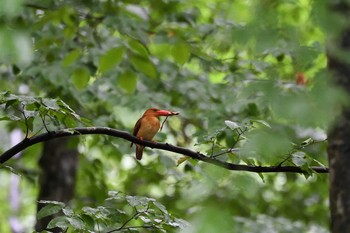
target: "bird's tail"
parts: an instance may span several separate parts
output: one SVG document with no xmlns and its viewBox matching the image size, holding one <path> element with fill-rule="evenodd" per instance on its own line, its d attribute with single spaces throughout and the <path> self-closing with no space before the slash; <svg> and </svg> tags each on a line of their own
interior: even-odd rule
<svg viewBox="0 0 350 233">
<path fill-rule="evenodd" d="M 136 156 L 137 160 L 141 160 L 142 158 L 144 147 L 145 146 L 137 145 L 136 143 Z"/>
</svg>

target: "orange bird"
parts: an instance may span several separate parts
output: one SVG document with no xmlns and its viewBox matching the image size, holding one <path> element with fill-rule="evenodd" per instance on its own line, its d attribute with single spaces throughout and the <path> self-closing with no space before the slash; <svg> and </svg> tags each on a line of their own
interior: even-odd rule
<svg viewBox="0 0 350 233">
<path fill-rule="evenodd" d="M 152 140 L 155 135 L 158 131 L 160 127 L 159 115 L 160 116 L 169 116 L 176 115 L 180 114 L 177 112 L 173 112 L 166 110 L 162 110 L 155 108 L 148 108 L 144 113 L 141 118 L 137 121 L 134 127 L 133 134 L 134 136 L 138 137 L 142 140 Z M 136 159 L 141 160 L 143 152 L 144 146 L 136 144 Z M 133 143 L 131 143 L 132 147 Z"/>
</svg>

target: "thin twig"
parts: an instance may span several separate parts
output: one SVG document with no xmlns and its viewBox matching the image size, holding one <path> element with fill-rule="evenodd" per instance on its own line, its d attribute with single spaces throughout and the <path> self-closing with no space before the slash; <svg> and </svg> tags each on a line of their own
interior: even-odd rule
<svg viewBox="0 0 350 233">
<path fill-rule="evenodd" d="M 128 228 L 124 228 L 129 222 L 137 217 L 142 214 L 148 212 L 150 205 L 149 207 L 149 202 L 146 209 L 146 210 L 139 212 L 136 208 L 135 206 L 135 214 L 124 222 L 119 228 L 111 230 L 105 233 L 111 233 L 117 231 L 119 231 L 123 229 L 127 229 Z"/>
<path fill-rule="evenodd" d="M 282 164 L 289 160 L 291 158 L 292 154 L 292 153 L 293 152 L 289 153 L 287 157 L 280 162 L 277 166 L 278 167 L 282 166 Z"/>
<path fill-rule="evenodd" d="M 168 116 L 166 116 L 166 117 L 162 123 L 160 130 L 161 131 L 165 123 L 168 118 Z"/>
<path fill-rule="evenodd" d="M 212 157 L 216 158 L 217 157 L 228 153 L 232 153 L 237 151 L 240 149 L 231 147 L 230 149 L 224 151 L 214 155 Z"/>
<path fill-rule="evenodd" d="M 214 149 L 216 138 L 214 138 L 214 140 L 212 142 L 211 152 L 210 157 L 213 157 Z"/>
<path fill-rule="evenodd" d="M 326 139 L 324 139 L 320 141 L 318 141 L 312 140 L 312 142 L 305 145 L 301 145 L 297 146 L 291 150 L 291 151 L 286 158 L 281 161 L 277 166 L 281 166 L 292 157 L 293 153 L 294 152 L 298 150 L 304 149 L 307 146 L 313 145 L 319 143 L 321 143 L 327 141 L 327 137 Z"/>
<path fill-rule="evenodd" d="M 241 136 L 246 132 L 247 132 L 248 128 L 246 127 L 243 131 L 240 127 L 235 129 L 236 130 L 238 135 L 236 139 L 235 138 L 235 143 L 232 145 L 230 149 L 224 151 L 217 154 L 210 156 L 215 158 L 217 157 L 227 153 L 230 153 L 234 151 L 238 151 L 238 149 L 236 148 L 234 148 L 239 141 Z M 213 155 L 213 150 L 212 153 Z"/>
<path fill-rule="evenodd" d="M 47 127 L 45 121 L 46 114 L 45 116 L 45 113 L 43 117 L 42 114 L 39 114 L 40 117 L 42 121 L 43 125 L 47 132 L 50 132 Z"/>
</svg>

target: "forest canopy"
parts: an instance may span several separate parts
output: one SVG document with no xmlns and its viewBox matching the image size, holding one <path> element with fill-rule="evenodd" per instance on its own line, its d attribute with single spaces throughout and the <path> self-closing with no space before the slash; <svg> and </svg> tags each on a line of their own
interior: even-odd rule
<svg viewBox="0 0 350 233">
<path fill-rule="evenodd" d="M 43 134 L 52 135 L 58 131 L 77 136 L 32 145 L 0 166 L 1 187 L 7 192 L 0 192 L 0 232 L 31 232 L 40 219 L 52 217 L 46 227 L 75 232 L 221 232 L 329 232 L 328 175 L 319 173 L 314 168 L 327 172 L 327 133 L 348 99 L 343 91 L 332 84 L 331 73 L 327 70 L 326 35 L 331 39 L 343 28 L 339 18 L 328 13 L 326 3 L 308 0 L 282 1 L 186 1 L 182 0 L 118 1 L 87 0 L 83 1 L 55 0 L 44 1 L 2 0 L 0 12 L 0 110 L 1 154 L 22 140 L 30 140 Z M 85 135 L 75 128 L 102 127 L 132 134 L 134 126 L 145 110 L 152 107 L 180 112 L 179 116 L 167 117 L 164 126 L 154 138 L 160 145 L 147 144 L 142 160 L 135 160 L 135 148 L 130 148 L 130 139 L 102 135 Z M 63 185 L 42 186 L 46 181 L 53 182 L 57 179 L 70 180 L 70 196 L 62 199 L 38 199 L 46 192 L 60 193 Z M 281 172 L 265 173 L 228 170 L 214 163 L 281 168 Z M 168 144 L 193 151 L 193 156 L 157 149 Z M 50 174 L 46 169 L 61 163 L 63 167 Z M 283 172 L 284 167 L 295 167 L 299 172 Z M 55 156 L 61 152 L 70 156 Z"/>
</svg>

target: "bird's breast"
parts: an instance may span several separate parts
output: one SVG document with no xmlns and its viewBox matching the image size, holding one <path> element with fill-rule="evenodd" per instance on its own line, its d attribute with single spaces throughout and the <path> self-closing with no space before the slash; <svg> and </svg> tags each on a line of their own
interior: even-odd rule
<svg viewBox="0 0 350 233">
<path fill-rule="evenodd" d="M 141 125 L 139 130 L 137 134 L 138 137 L 141 137 L 146 140 L 152 140 L 155 135 L 158 131 L 160 127 L 160 123 L 158 118 L 156 117 L 144 117 L 141 121 Z"/>
</svg>

